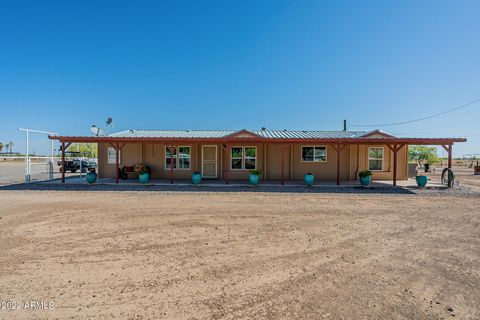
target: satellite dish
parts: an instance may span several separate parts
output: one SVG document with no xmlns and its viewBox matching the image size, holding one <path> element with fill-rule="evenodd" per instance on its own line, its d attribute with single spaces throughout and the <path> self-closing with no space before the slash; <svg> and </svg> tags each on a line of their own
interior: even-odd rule
<svg viewBox="0 0 480 320">
<path fill-rule="evenodd" d="M 92 125 L 92 127 L 90 129 L 93 134 L 97 136 L 103 136 L 104 134 L 104 130 L 95 126 L 96 125 Z"/>
<path fill-rule="evenodd" d="M 113 126 L 113 120 L 110 116 L 109 118 L 107 118 L 105 122 L 107 126 Z"/>
</svg>

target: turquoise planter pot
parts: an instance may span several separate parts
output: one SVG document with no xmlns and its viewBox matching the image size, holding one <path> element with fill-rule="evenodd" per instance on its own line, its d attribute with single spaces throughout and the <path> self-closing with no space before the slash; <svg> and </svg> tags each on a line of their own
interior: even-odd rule
<svg viewBox="0 0 480 320">
<path fill-rule="evenodd" d="M 360 177 L 360 182 L 362 186 L 368 186 L 370 184 L 371 180 L 371 176 L 367 176 L 363 177 Z"/>
<path fill-rule="evenodd" d="M 97 178 L 97 174 L 94 172 L 87 172 L 86 175 L 86 181 L 90 184 L 92 184 L 96 182 Z"/>
<path fill-rule="evenodd" d="M 249 183 L 252 185 L 258 185 L 259 181 L 259 176 L 254 174 L 250 174 L 249 177 Z"/>
<path fill-rule="evenodd" d="M 425 187 L 428 181 L 428 177 L 426 176 L 416 176 L 416 182 L 419 187 Z"/>
<path fill-rule="evenodd" d="M 140 174 L 139 175 L 139 182 L 143 184 L 145 184 L 149 182 L 150 178 L 150 174 L 148 173 L 142 173 Z"/>
<path fill-rule="evenodd" d="M 202 177 L 200 173 L 193 173 L 192 176 L 192 183 L 196 185 L 200 184 Z"/>
<path fill-rule="evenodd" d="M 312 186 L 314 182 L 314 175 L 312 174 L 305 174 L 304 177 L 304 183 L 308 186 Z"/>
</svg>

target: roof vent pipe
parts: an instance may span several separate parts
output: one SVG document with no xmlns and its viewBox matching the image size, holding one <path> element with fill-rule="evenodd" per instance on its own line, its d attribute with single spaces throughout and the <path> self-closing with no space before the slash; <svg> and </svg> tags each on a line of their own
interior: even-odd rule
<svg viewBox="0 0 480 320">
<path fill-rule="evenodd" d="M 268 129 L 266 127 L 262 127 L 261 129 L 262 131 L 266 131 Z"/>
<path fill-rule="evenodd" d="M 343 131 L 347 131 L 347 121 L 348 120 L 344 119 L 343 126 Z"/>
</svg>

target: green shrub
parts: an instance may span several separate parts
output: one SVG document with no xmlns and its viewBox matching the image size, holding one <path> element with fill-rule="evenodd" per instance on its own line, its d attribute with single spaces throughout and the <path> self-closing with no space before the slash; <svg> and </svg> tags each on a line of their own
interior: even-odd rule
<svg viewBox="0 0 480 320">
<path fill-rule="evenodd" d="M 368 170 L 364 170 L 359 172 L 359 176 L 360 178 L 367 177 L 372 175 L 372 172 Z"/>
<path fill-rule="evenodd" d="M 258 170 L 251 170 L 250 173 L 251 174 L 255 175 L 260 176 L 262 175 L 262 171 Z"/>
</svg>

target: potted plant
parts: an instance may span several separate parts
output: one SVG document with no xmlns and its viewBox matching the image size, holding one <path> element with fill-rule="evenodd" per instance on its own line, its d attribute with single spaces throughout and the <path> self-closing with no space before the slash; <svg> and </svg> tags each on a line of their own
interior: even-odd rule
<svg viewBox="0 0 480 320">
<path fill-rule="evenodd" d="M 312 173 L 308 172 L 309 173 L 304 174 L 304 181 L 305 185 L 310 186 L 312 186 L 314 182 L 314 175 Z"/>
<path fill-rule="evenodd" d="M 197 171 L 196 171 L 192 173 L 192 183 L 196 185 L 200 184 L 202 177 L 201 173 Z"/>
<path fill-rule="evenodd" d="M 147 166 L 142 165 L 144 164 L 137 164 L 135 167 L 135 172 L 137 172 L 140 183 L 145 184 L 146 182 L 147 184 L 150 179 L 150 168 Z"/>
<path fill-rule="evenodd" d="M 95 183 L 97 179 L 97 175 L 95 171 L 88 171 L 86 174 L 86 181 L 90 184 L 91 184 Z"/>
<path fill-rule="evenodd" d="M 417 186 L 421 187 L 425 187 L 428 181 L 428 177 L 424 175 L 418 175 L 415 177 L 416 179 Z"/>
<path fill-rule="evenodd" d="M 249 176 L 249 183 L 252 185 L 258 185 L 260 176 L 262 175 L 262 172 L 259 170 L 251 170 Z"/>
<path fill-rule="evenodd" d="M 368 170 L 362 170 L 364 171 L 359 172 L 359 179 L 362 186 L 367 186 L 370 184 L 371 180 L 372 172 Z"/>
</svg>

